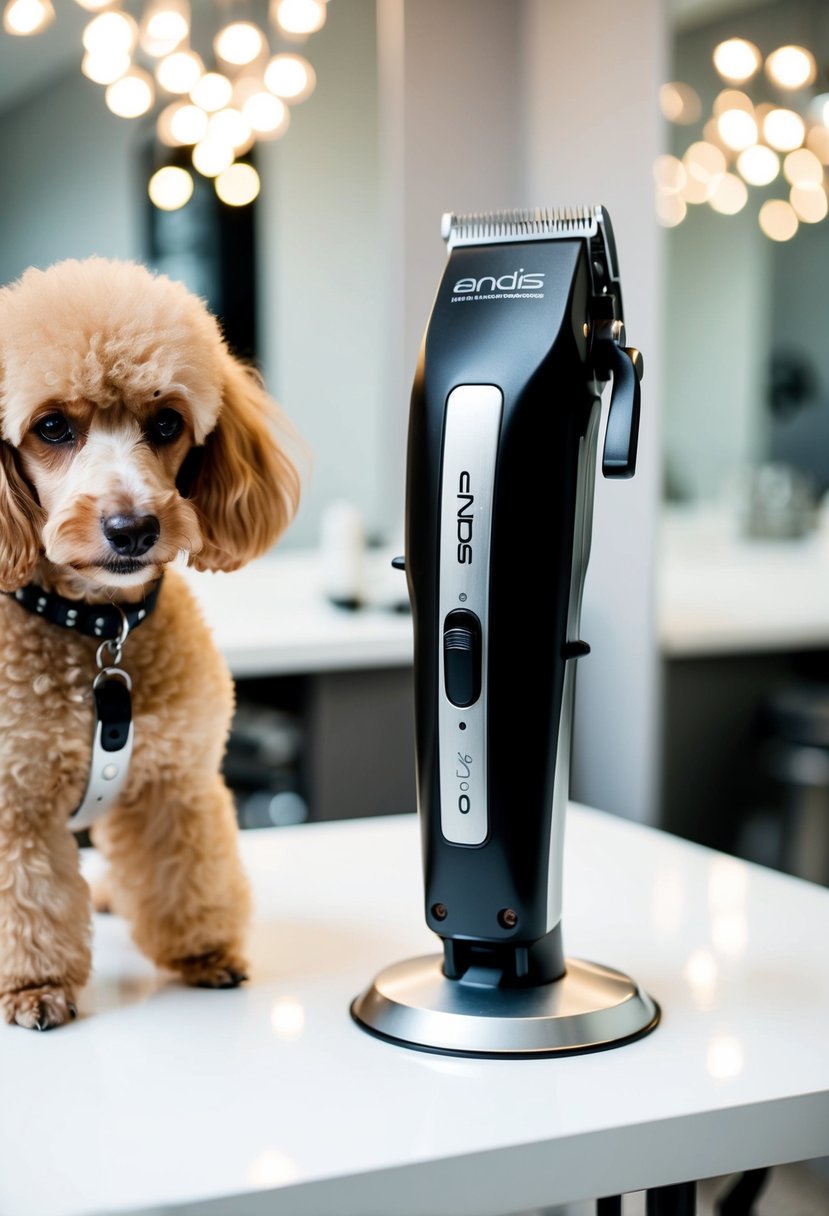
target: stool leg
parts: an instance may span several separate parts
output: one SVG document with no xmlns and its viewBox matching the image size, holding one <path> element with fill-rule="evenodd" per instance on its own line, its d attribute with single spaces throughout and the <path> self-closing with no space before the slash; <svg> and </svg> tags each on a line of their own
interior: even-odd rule
<svg viewBox="0 0 829 1216">
<path fill-rule="evenodd" d="M 596 1204 L 596 1216 L 622 1216 L 622 1195 L 617 1196 L 611 1196 L 597 1199 Z"/>
<path fill-rule="evenodd" d="M 754 1211 L 753 1204 L 770 1177 L 770 1168 L 761 1168 L 744 1172 L 718 1202 L 716 1206 L 717 1216 L 751 1216 Z"/>
<path fill-rule="evenodd" d="M 649 1189 L 646 1193 L 646 1216 L 695 1216 L 696 1210 L 696 1182 L 687 1182 Z"/>
</svg>

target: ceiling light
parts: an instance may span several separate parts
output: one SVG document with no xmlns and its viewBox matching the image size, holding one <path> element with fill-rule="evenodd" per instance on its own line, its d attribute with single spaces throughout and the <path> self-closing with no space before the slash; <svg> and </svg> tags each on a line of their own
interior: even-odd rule
<svg viewBox="0 0 829 1216">
<path fill-rule="evenodd" d="M 113 114 L 123 118 L 136 118 L 146 113 L 154 104 L 155 92 L 152 77 L 142 69 L 133 67 L 119 79 L 107 87 L 105 93 L 106 104 Z"/>
<path fill-rule="evenodd" d="M 222 110 L 211 116 L 208 122 L 207 135 L 207 140 L 223 144 L 227 144 L 237 150 L 250 142 L 251 130 L 250 125 L 241 112 L 231 107 Z"/>
<path fill-rule="evenodd" d="M 653 177 L 658 188 L 668 193 L 675 193 L 681 190 L 687 180 L 687 172 L 685 167 L 679 159 L 671 155 L 662 155 L 656 158 L 653 167 Z"/>
<path fill-rule="evenodd" d="M 304 57 L 290 53 L 281 53 L 272 58 L 265 69 L 264 78 L 266 87 L 278 97 L 296 103 L 305 100 L 313 91 L 316 81 L 314 70 L 311 65 Z"/>
<path fill-rule="evenodd" d="M 779 173 L 780 165 L 779 156 L 771 149 L 761 144 L 757 144 L 742 151 L 737 160 L 737 169 L 747 183 L 757 186 L 763 186 L 771 183 Z"/>
<path fill-rule="evenodd" d="M 823 125 L 814 125 L 808 132 L 806 138 L 806 146 L 817 156 L 821 163 L 825 165 L 829 164 L 829 129 Z"/>
<path fill-rule="evenodd" d="M 748 200 L 748 190 L 743 180 L 734 173 L 724 173 L 713 179 L 712 188 L 708 201 L 711 208 L 722 214 L 731 215 L 738 213 L 746 204 Z"/>
<path fill-rule="evenodd" d="M 225 26 L 214 38 L 214 49 L 217 56 L 226 62 L 238 66 L 249 64 L 257 58 L 265 48 L 265 40 L 259 28 L 251 22 L 239 21 Z"/>
<path fill-rule="evenodd" d="M 286 52 L 271 56 L 265 13 L 278 25 L 284 40 L 302 40 L 323 27 L 327 17 L 326 0 L 257 0 L 256 6 L 224 0 L 200 4 L 198 37 L 211 43 L 219 66 L 207 72 L 200 56 L 191 49 L 192 0 L 75 0 L 85 13 L 82 43 L 81 71 L 88 80 L 103 87 L 110 112 L 129 120 L 150 112 L 162 96 L 154 117 L 156 141 L 168 147 L 193 147 L 193 164 L 208 177 L 223 173 L 258 140 L 275 140 L 287 130 L 292 116 L 288 107 L 309 98 L 317 83 L 314 68 L 302 55 Z M 5 32 L 16 35 L 37 34 L 56 18 L 54 0 L 0 0 Z M 676 84 L 674 88 L 676 121 L 693 122 L 701 111 L 699 97 L 690 86 Z M 177 180 L 183 191 L 187 177 L 172 178 L 173 165 L 165 165 L 171 172 L 153 176 L 155 192 L 160 182 Z M 252 182 L 250 165 L 228 179 Z"/>
<path fill-rule="evenodd" d="M 787 180 L 793 185 L 822 185 L 824 173 L 823 166 L 817 156 L 806 148 L 800 148 L 788 154 L 784 161 L 784 174 Z"/>
<path fill-rule="evenodd" d="M 736 110 L 743 111 L 750 115 L 754 116 L 754 106 L 749 96 L 743 91 L 732 89 L 725 89 L 720 92 L 715 99 L 712 108 L 713 114 L 718 117 L 727 111 Z"/>
<path fill-rule="evenodd" d="M 192 157 L 193 165 L 203 176 L 214 177 L 231 166 L 234 160 L 234 150 L 230 145 L 205 138 L 197 143 L 193 149 Z"/>
<path fill-rule="evenodd" d="M 245 206 L 251 203 L 258 196 L 260 189 L 260 181 L 258 173 L 254 167 L 245 163 L 236 163 L 218 175 L 215 180 L 215 190 L 220 199 L 229 206 Z"/>
<path fill-rule="evenodd" d="M 752 42 L 739 38 L 731 38 L 719 44 L 713 52 L 713 62 L 720 75 L 725 79 L 735 83 L 745 82 L 755 74 L 761 65 L 762 58 L 758 48 Z"/>
<path fill-rule="evenodd" d="M 778 48 L 766 59 L 766 71 L 770 79 L 781 88 L 790 89 L 797 89 L 813 82 L 816 75 L 816 66 L 814 56 L 807 50 L 801 47 L 789 45 Z"/>
<path fill-rule="evenodd" d="M 726 158 L 721 150 L 712 144 L 704 141 L 697 141 L 686 150 L 683 161 L 689 177 L 706 182 L 711 177 L 725 172 L 727 168 Z"/>
<path fill-rule="evenodd" d="M 86 51 L 93 55 L 102 54 L 131 52 L 136 45 L 138 33 L 137 23 L 128 13 L 117 11 L 101 13 L 92 19 L 85 28 L 82 35 L 82 43 Z"/>
<path fill-rule="evenodd" d="M 203 72 L 203 65 L 200 57 L 191 51 L 176 51 L 161 60 L 156 69 L 156 78 L 163 89 L 172 94 L 189 94 L 200 78 Z"/>
<path fill-rule="evenodd" d="M 326 6 L 323 0 L 272 0 L 271 5 L 272 20 L 286 33 L 303 36 L 316 32 L 324 25 L 326 18 Z"/>
<path fill-rule="evenodd" d="M 215 72 L 206 72 L 197 82 L 190 93 L 191 100 L 203 110 L 211 113 L 227 106 L 231 99 L 233 92 L 233 86 L 230 81 L 225 75 Z"/>
<path fill-rule="evenodd" d="M 826 218 L 829 207 L 826 194 L 822 184 L 799 184 L 792 186 L 789 197 L 792 208 L 800 220 L 807 223 L 817 223 Z"/>
<path fill-rule="evenodd" d="M 741 151 L 756 143 L 758 135 L 757 124 L 752 114 L 747 113 L 741 109 L 732 109 L 720 114 L 717 120 L 717 129 L 722 142 L 733 151 Z"/>
<path fill-rule="evenodd" d="M 791 239 L 796 233 L 799 225 L 797 215 L 789 202 L 777 198 L 764 202 L 760 209 L 759 216 L 759 223 L 764 234 L 774 241 L 782 242 Z"/>
<path fill-rule="evenodd" d="M 178 102 L 167 108 L 159 117 L 159 136 L 164 142 L 177 146 L 193 145 L 205 138 L 207 132 L 208 116 L 198 107 L 185 102 Z M 164 134 L 162 134 L 162 117 L 168 116 L 163 126 Z"/>
<path fill-rule="evenodd" d="M 81 72 L 96 84 L 107 85 L 119 79 L 130 68 L 132 60 L 129 52 L 116 52 L 108 54 L 91 54 L 86 51 L 81 64 Z"/>
<path fill-rule="evenodd" d="M 792 110 L 780 108 L 774 108 L 766 115 L 763 124 L 763 134 L 767 143 L 773 148 L 779 151 L 791 151 L 799 147 L 803 142 L 805 134 L 805 124 L 802 118 Z"/>
<path fill-rule="evenodd" d="M 54 20 L 55 14 L 52 0 L 9 0 L 3 12 L 3 27 L 7 33 L 17 36 L 28 36 L 40 33 Z"/>
<path fill-rule="evenodd" d="M 656 196 L 656 213 L 658 222 L 664 227 L 671 228 L 678 226 L 685 219 L 687 212 L 687 204 L 683 197 L 679 194 L 658 189 Z"/>
<path fill-rule="evenodd" d="M 659 93 L 660 106 L 663 116 L 667 121 L 681 125 L 690 125 L 699 120 L 702 110 L 699 94 L 690 86 L 680 82 L 671 82 L 661 86 Z"/>
<path fill-rule="evenodd" d="M 151 200 L 158 209 L 170 211 L 179 209 L 187 203 L 193 194 L 194 184 L 191 174 L 184 168 L 173 166 L 166 166 L 153 173 L 148 185 L 148 192 Z"/>
<path fill-rule="evenodd" d="M 171 53 L 186 39 L 190 32 L 190 13 L 188 0 L 151 0 L 144 12 L 141 23 L 139 38 L 142 49 L 151 57 L 160 57 Z"/>
<path fill-rule="evenodd" d="M 258 137 L 275 138 L 284 133 L 290 123 L 290 111 L 282 100 L 269 92 L 260 91 L 251 94 L 242 105 L 242 113 L 253 131 Z"/>
</svg>

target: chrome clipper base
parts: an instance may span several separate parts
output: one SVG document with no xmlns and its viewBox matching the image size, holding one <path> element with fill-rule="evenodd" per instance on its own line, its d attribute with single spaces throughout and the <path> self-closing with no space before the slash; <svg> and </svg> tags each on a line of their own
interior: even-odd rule
<svg viewBox="0 0 829 1216">
<path fill-rule="evenodd" d="M 660 1008 L 631 978 L 617 971 L 583 960 L 567 959 L 565 975 L 553 982 L 525 988 L 501 988 L 445 978 L 442 955 L 429 955 L 401 962 L 383 970 L 351 1006 L 352 1017 L 367 1031 L 399 1046 L 451 1055 L 479 1057 L 540 1057 L 596 1051 L 622 1045 L 648 1034 L 659 1023 Z"/>
</svg>

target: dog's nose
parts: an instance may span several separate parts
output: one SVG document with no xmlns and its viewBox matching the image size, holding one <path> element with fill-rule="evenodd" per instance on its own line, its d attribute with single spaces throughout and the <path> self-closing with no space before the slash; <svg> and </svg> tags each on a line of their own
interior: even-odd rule
<svg viewBox="0 0 829 1216">
<path fill-rule="evenodd" d="M 109 545 L 119 556 L 140 557 L 147 553 L 159 539 L 160 527 L 158 519 L 152 515 L 144 515 L 140 516 L 123 514 L 108 517 L 102 520 L 102 528 Z"/>
</svg>

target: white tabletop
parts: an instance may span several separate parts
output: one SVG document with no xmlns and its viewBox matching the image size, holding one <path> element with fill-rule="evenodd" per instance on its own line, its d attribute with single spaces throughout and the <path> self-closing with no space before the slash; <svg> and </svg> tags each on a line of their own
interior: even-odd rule
<svg viewBox="0 0 829 1216">
<path fill-rule="evenodd" d="M 657 595 L 660 651 L 668 658 L 789 651 L 829 647 L 829 516 L 821 515 L 817 529 L 800 538 L 777 540 L 752 539 L 741 534 L 733 517 L 716 504 L 663 509 L 657 569 Z"/>
<path fill-rule="evenodd" d="M 115 918 L 96 918 L 94 979 L 81 997 L 79 1021 L 46 1035 L 0 1026 L 0 1215 L 71 1216 L 156 1210 L 222 1216 L 442 1216 L 485 1216 L 821 1155 L 829 1142 L 829 890 L 752 866 L 599 812 L 573 807 L 567 824 L 565 944 L 567 952 L 628 971 L 661 1003 L 664 1020 L 646 1039 L 601 1053 L 560 1059 L 498 1061 L 449 1058 L 411 1051 L 373 1039 L 349 1019 L 349 1003 L 379 969 L 399 959 L 433 951 L 437 943 L 422 922 L 419 838 L 414 815 L 242 833 L 243 854 L 257 894 L 251 983 L 239 991 L 188 990 L 157 972 L 131 947 L 126 926 Z"/>
<path fill-rule="evenodd" d="M 408 604 L 405 574 L 390 568 L 391 549 L 366 554 L 366 606 L 353 610 L 334 606 L 325 596 L 322 564 L 315 550 L 278 550 L 231 574 L 182 571 L 197 597 L 217 643 L 235 676 L 269 675 L 411 665 L 413 648 L 412 622 L 408 612 L 395 611 L 394 605 Z"/>
</svg>

